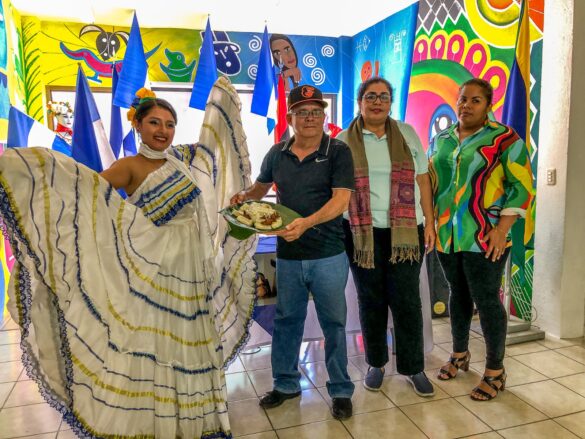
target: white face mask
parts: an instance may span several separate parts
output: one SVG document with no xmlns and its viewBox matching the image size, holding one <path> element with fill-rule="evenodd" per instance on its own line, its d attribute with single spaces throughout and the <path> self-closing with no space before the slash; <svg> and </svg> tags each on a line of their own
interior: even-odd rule
<svg viewBox="0 0 585 439">
<path fill-rule="evenodd" d="M 57 114 L 56 117 L 57 121 L 59 124 L 68 128 L 72 128 L 73 124 L 73 115 L 70 113 L 64 113 L 60 114 Z"/>
</svg>

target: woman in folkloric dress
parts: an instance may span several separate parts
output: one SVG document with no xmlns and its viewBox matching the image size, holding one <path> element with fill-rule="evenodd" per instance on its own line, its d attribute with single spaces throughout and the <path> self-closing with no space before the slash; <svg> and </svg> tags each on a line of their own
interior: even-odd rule
<svg viewBox="0 0 585 439">
<path fill-rule="evenodd" d="M 216 213 L 229 202 L 229 195 L 243 189 L 249 182 L 248 154 L 240 119 L 240 100 L 230 83 L 222 77 L 212 89 L 199 144 L 168 147 L 173 139 L 176 114 L 168 102 L 147 96 L 142 99 L 133 120 L 142 142 L 138 156 L 122 159 L 100 175 L 56 152 L 41 148 L 10 149 L 0 157 L 0 215 L 17 261 L 14 267 L 9 288 L 11 314 L 21 327 L 23 355 L 28 375 L 37 381 L 46 400 L 61 413 L 75 432 L 82 437 L 230 438 L 224 369 L 244 343 L 254 302 L 255 264 L 252 259 L 256 240 L 237 241 L 226 234 L 226 226 Z M 130 195 L 125 201 L 114 190 L 122 186 Z"/>
</svg>

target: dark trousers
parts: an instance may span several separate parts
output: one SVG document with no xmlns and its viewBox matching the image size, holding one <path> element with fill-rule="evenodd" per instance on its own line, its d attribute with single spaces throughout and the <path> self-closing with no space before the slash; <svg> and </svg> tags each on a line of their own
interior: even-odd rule
<svg viewBox="0 0 585 439">
<path fill-rule="evenodd" d="M 466 352 L 468 348 L 470 326 L 475 302 L 479 314 L 481 326 L 486 345 L 486 368 L 497 370 L 502 369 L 505 350 L 505 343 L 507 328 L 507 316 L 499 295 L 502 277 L 510 250 L 508 248 L 501 258 L 495 262 L 485 258 L 485 253 L 468 252 L 446 253 L 438 252 L 439 259 L 450 288 L 449 308 L 453 341 L 453 351 L 459 353 Z"/>
<path fill-rule="evenodd" d="M 346 250 L 350 261 L 350 267 L 358 293 L 359 313 L 367 361 L 371 367 L 381 368 L 389 361 L 387 340 L 388 308 L 392 313 L 396 343 L 397 370 L 402 375 L 414 375 L 424 370 L 423 326 L 422 317 L 422 309 L 419 288 L 419 278 L 422 262 L 402 262 L 393 264 L 389 261 L 391 254 L 391 238 L 390 229 L 374 228 L 374 269 L 360 268 L 353 260 L 353 242 L 348 220 L 343 220 Z M 424 253 L 424 240 L 423 229 L 420 225 L 418 231 L 422 256 Z"/>
</svg>

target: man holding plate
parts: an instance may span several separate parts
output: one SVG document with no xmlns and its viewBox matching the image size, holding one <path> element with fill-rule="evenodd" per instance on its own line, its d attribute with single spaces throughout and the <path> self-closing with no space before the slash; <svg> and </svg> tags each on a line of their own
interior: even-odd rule
<svg viewBox="0 0 585 439">
<path fill-rule="evenodd" d="M 291 90 L 288 100 L 287 122 L 293 128 L 294 136 L 289 140 L 274 145 L 264 158 L 258 179 L 250 188 L 233 196 L 231 200 L 233 204 L 251 200 L 260 200 L 267 194 L 272 185 L 276 184 L 278 202 L 301 215 L 281 230 L 273 233 L 278 235 L 276 273 L 278 294 L 272 346 L 272 371 L 274 382 L 273 389 L 260 399 L 260 405 L 265 408 L 277 407 L 285 401 L 301 394 L 300 379 L 301 375 L 298 369 L 299 355 L 310 292 L 313 296 L 318 318 L 325 338 L 325 357 L 328 373 L 327 390 L 332 399 L 332 415 L 339 420 L 352 416 L 351 398 L 354 388 L 347 371 L 347 353 L 345 333 L 346 313 L 345 289 L 349 267 L 344 247 L 344 235 L 342 227 L 342 213 L 347 210 L 354 183 L 352 156 L 346 144 L 325 134 L 323 130 L 326 103 L 319 89 L 304 84 Z"/>
</svg>

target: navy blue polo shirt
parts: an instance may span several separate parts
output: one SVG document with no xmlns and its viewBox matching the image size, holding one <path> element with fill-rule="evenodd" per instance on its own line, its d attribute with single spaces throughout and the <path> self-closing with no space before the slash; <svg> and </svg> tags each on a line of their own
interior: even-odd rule
<svg viewBox="0 0 585 439">
<path fill-rule="evenodd" d="M 273 146 L 264 158 L 257 181 L 264 184 L 275 183 L 277 187 L 277 198 L 278 202 L 306 217 L 321 209 L 332 197 L 333 189 L 354 189 L 354 170 L 351 152 L 346 144 L 341 141 L 324 134 L 319 149 L 306 157 L 301 162 L 291 150 L 294 141 L 294 137 L 288 141 L 279 143 Z M 342 215 L 309 229 L 297 240 L 290 242 L 278 237 L 277 258 L 299 260 L 324 258 L 334 256 L 344 251 L 344 234 L 342 226 Z"/>
</svg>

